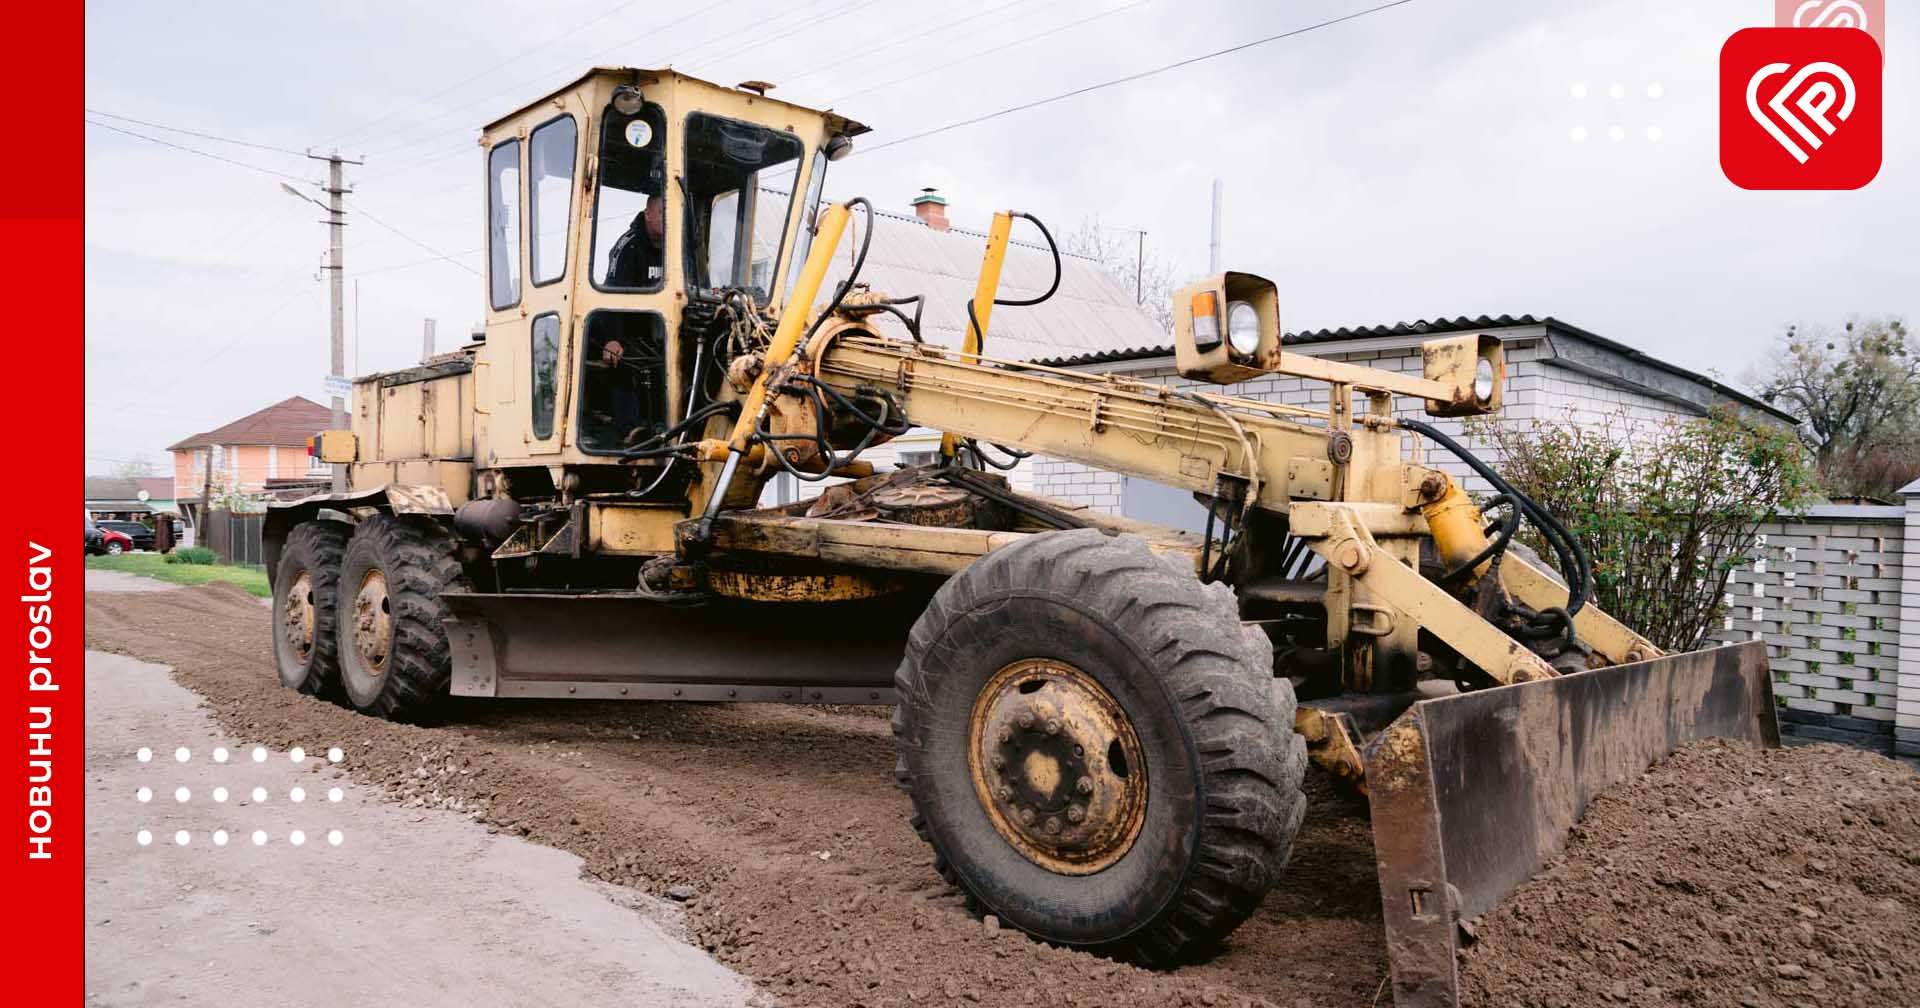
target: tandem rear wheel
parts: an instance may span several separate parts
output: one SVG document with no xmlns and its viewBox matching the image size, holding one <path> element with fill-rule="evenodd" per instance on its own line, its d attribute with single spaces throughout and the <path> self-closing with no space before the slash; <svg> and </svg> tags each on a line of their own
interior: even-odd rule
<svg viewBox="0 0 1920 1008">
<path fill-rule="evenodd" d="M 407 516 L 377 515 L 352 526 L 340 522 L 312 521 L 297 525 L 287 537 L 274 578 L 275 654 L 282 684 L 304 693 L 335 699 L 366 714 L 399 721 L 420 720 L 449 693 L 451 663 L 443 621 L 447 615 L 441 592 L 462 582 L 452 537 L 433 520 Z"/>
<path fill-rule="evenodd" d="M 915 829 L 934 849 L 936 870 L 967 894 L 973 908 L 1044 940 L 1153 966 L 1171 966 L 1207 955 L 1256 908 L 1283 868 L 1304 813 L 1305 743 L 1292 729 L 1294 700 L 1287 679 L 1274 679 L 1266 636 L 1242 628 L 1231 590 L 1205 584 L 1153 554 L 1140 538 L 1079 530 L 1038 534 L 987 555 L 946 582 L 917 623 L 896 680 L 897 780 L 913 799 Z"/>
</svg>

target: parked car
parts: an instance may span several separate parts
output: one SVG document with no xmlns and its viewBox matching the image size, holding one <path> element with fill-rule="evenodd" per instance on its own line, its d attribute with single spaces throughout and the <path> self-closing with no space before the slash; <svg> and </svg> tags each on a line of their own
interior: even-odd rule
<svg viewBox="0 0 1920 1008">
<path fill-rule="evenodd" d="M 155 546 L 155 530 L 141 522 L 120 520 L 103 520 L 96 523 L 103 531 L 119 532 L 127 536 L 131 541 L 133 549 L 144 550 L 152 550 Z"/>
<path fill-rule="evenodd" d="M 131 552 L 134 548 L 132 539 L 124 533 L 90 524 L 87 528 L 85 551 L 88 555 L 116 555 Z"/>
</svg>

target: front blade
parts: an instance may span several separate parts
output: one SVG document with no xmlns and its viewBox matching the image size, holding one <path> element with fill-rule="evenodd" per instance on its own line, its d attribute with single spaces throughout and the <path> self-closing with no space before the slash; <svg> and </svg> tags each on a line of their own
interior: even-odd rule
<svg viewBox="0 0 1920 1008">
<path fill-rule="evenodd" d="M 1566 833 L 1600 790 L 1639 775 L 1653 762 L 1695 739 L 1730 738 L 1772 747 L 1780 745 L 1765 645 L 1751 642 L 1420 702 L 1387 729 L 1369 763 L 1370 796 L 1395 1002 L 1401 1008 L 1456 1005 L 1458 997 L 1458 922 L 1486 913 L 1561 848 Z"/>
</svg>

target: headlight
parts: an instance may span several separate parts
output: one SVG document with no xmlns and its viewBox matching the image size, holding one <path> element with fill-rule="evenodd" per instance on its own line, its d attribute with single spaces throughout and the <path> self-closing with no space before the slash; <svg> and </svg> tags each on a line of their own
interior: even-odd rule
<svg viewBox="0 0 1920 1008">
<path fill-rule="evenodd" d="M 1491 400 L 1495 391 L 1495 370 L 1492 362 L 1484 357 L 1478 361 L 1473 388 L 1473 394 L 1477 402 L 1486 403 Z"/>
<path fill-rule="evenodd" d="M 621 85 L 615 89 L 612 98 L 612 104 L 615 110 L 622 115 L 631 116 L 638 114 L 644 105 L 644 101 L 639 89 L 631 85 Z"/>
<path fill-rule="evenodd" d="M 1228 338 L 1231 349 L 1241 357 L 1250 357 L 1258 350 L 1260 338 L 1260 323 L 1258 313 L 1252 304 L 1242 301 L 1229 303 L 1227 318 Z"/>
</svg>

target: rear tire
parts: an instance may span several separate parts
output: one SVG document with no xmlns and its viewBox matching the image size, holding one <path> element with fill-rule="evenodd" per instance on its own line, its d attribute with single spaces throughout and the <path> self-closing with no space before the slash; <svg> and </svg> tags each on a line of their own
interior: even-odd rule
<svg viewBox="0 0 1920 1008">
<path fill-rule="evenodd" d="M 913 797 L 915 829 L 934 847 L 936 870 L 968 895 L 971 907 L 1039 938 L 1158 968 L 1206 956 L 1256 908 L 1283 868 L 1305 810 L 1305 743 L 1292 729 L 1294 701 L 1289 682 L 1272 676 L 1270 645 L 1263 634 L 1242 627 L 1230 588 L 1205 584 L 1154 555 L 1137 536 L 1110 537 L 1092 529 L 1038 534 L 987 555 L 944 584 L 917 623 L 896 678 L 897 781 Z M 1116 727 L 1108 734 L 1086 727 L 1105 719 Z"/>
<path fill-rule="evenodd" d="M 287 537 L 274 578 L 272 599 L 275 627 L 275 656 L 281 683 L 306 695 L 334 697 L 339 693 L 335 593 L 349 528 L 341 523 L 315 521 L 298 524 Z"/>
<path fill-rule="evenodd" d="M 449 693 L 451 664 L 444 622 L 448 614 L 440 592 L 459 583 L 462 574 L 451 535 L 430 520 L 404 516 L 380 515 L 361 522 L 346 547 L 337 588 L 341 682 L 347 703 L 363 713 L 395 721 L 417 721 L 430 713 Z"/>
</svg>

